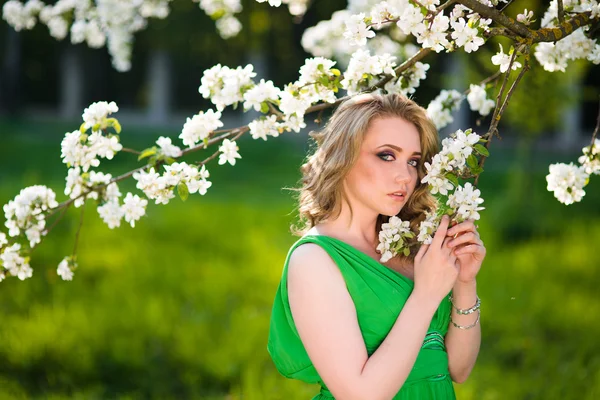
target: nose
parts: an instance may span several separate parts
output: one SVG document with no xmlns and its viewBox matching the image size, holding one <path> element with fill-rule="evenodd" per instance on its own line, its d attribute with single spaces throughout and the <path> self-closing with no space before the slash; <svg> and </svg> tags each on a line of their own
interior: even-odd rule
<svg viewBox="0 0 600 400">
<path fill-rule="evenodd" d="M 412 177 L 411 172 L 409 168 L 412 168 L 407 164 L 405 162 L 404 166 L 400 166 L 397 170 L 395 176 L 395 182 L 400 183 L 410 183 L 412 179 Z"/>
</svg>

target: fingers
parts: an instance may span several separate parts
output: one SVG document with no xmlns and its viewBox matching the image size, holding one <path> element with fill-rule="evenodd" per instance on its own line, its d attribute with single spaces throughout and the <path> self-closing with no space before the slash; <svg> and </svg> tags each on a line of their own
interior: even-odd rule
<svg viewBox="0 0 600 400">
<path fill-rule="evenodd" d="M 461 235 L 456 238 L 449 236 L 447 237 L 448 241 L 444 241 L 444 245 L 451 248 L 458 246 L 465 243 L 470 243 L 481 244 L 481 240 L 479 238 L 474 232 L 468 232 Z"/>
<path fill-rule="evenodd" d="M 427 251 L 430 245 L 428 244 L 422 244 L 419 249 L 415 257 L 415 261 L 420 260 L 424 255 Z"/>
<path fill-rule="evenodd" d="M 470 254 L 479 254 L 483 257 L 486 254 L 486 250 L 484 246 L 477 244 L 470 244 L 457 249 L 453 252 L 453 254 L 460 255 L 472 253 Z"/>
<path fill-rule="evenodd" d="M 446 237 L 449 221 L 450 218 L 446 215 L 444 215 L 435 234 L 434 235 L 431 245 L 440 248 L 442 247 L 445 236 Z"/>
<path fill-rule="evenodd" d="M 477 227 L 472 219 L 468 219 L 470 220 L 466 220 L 461 223 L 455 225 L 448 229 L 447 234 L 451 236 L 455 236 L 462 232 L 474 232 L 478 237 Z"/>
</svg>

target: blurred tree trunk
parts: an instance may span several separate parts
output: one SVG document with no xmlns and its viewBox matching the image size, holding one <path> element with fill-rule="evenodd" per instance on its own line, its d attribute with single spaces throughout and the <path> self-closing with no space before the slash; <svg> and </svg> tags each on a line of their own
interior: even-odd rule
<svg viewBox="0 0 600 400">
<path fill-rule="evenodd" d="M 9 115 L 14 115 L 19 113 L 21 109 L 23 99 L 21 95 L 21 56 L 22 36 L 11 27 L 6 25 L 7 32 L 6 47 L 1 76 L 5 78 L 0 83 L 0 109 L 6 110 Z"/>
<path fill-rule="evenodd" d="M 60 59 L 61 66 L 60 71 L 60 76 L 59 111 L 62 118 L 68 119 L 77 118 L 81 113 L 84 107 L 83 100 L 83 90 L 84 86 L 83 73 L 83 67 L 81 58 L 81 54 L 78 47 L 69 44 L 63 47 L 62 57 Z"/>
</svg>

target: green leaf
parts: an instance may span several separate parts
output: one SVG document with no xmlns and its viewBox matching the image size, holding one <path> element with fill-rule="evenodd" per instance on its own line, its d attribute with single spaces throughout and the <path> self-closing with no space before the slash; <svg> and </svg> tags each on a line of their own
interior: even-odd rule
<svg viewBox="0 0 600 400">
<path fill-rule="evenodd" d="M 268 113 L 269 111 L 269 106 L 267 102 L 262 102 L 261 105 L 261 110 L 259 110 L 263 113 Z"/>
<path fill-rule="evenodd" d="M 203 140 L 204 148 L 206 149 L 208 147 L 208 143 L 209 141 L 208 137 L 205 137 Z"/>
<path fill-rule="evenodd" d="M 327 76 L 321 75 L 318 80 L 323 86 L 328 86 L 330 81 L 329 80 Z"/>
<path fill-rule="evenodd" d="M 333 68 L 330 71 L 334 74 L 332 75 L 339 77 L 341 74 L 340 70 Z"/>
<path fill-rule="evenodd" d="M 407 248 L 404 248 L 403 252 L 404 256 L 409 256 L 410 252 L 409 248 L 405 247 Z"/>
<path fill-rule="evenodd" d="M 139 161 L 145 158 L 153 155 L 157 153 L 157 148 L 158 147 L 154 146 L 153 147 L 143 150 L 141 154 L 138 157 L 138 161 Z"/>
<path fill-rule="evenodd" d="M 168 165 L 174 164 L 173 163 L 177 161 L 174 158 L 170 157 L 166 157 L 165 160 Z"/>
<path fill-rule="evenodd" d="M 473 169 L 477 168 L 478 166 L 478 162 L 476 157 L 472 154 L 470 154 L 467 159 L 467 163 L 470 168 Z"/>
<path fill-rule="evenodd" d="M 487 157 L 489 156 L 489 151 L 483 145 L 479 144 L 475 144 L 473 147 L 478 153 Z"/>
<path fill-rule="evenodd" d="M 85 133 L 87 129 L 85 128 L 85 124 L 87 123 L 83 122 L 80 126 L 79 130 L 80 130 L 81 133 Z"/>
<path fill-rule="evenodd" d="M 445 177 L 456 187 L 459 186 L 459 181 L 457 176 L 451 173 L 447 173 Z"/>
<path fill-rule="evenodd" d="M 113 127 L 117 134 L 120 134 L 121 130 L 121 126 L 119 122 L 116 118 L 109 118 L 105 121 L 107 122 L 107 126 L 109 126 Z"/>
<path fill-rule="evenodd" d="M 178 184 L 177 188 L 178 194 L 182 200 L 182 201 L 186 201 L 189 196 L 189 190 L 187 186 L 184 182 L 182 182 Z"/>
</svg>

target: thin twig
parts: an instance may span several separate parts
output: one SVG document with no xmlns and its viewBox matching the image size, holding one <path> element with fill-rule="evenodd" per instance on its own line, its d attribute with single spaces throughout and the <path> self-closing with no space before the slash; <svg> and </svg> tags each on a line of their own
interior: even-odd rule
<svg viewBox="0 0 600 400">
<path fill-rule="evenodd" d="M 83 223 L 83 219 L 85 207 L 85 204 L 83 204 L 81 208 L 80 221 L 76 235 L 74 247 L 72 255 L 75 256 L 76 254 L 78 244 L 80 233 Z"/>
<path fill-rule="evenodd" d="M 530 68 L 528 58 L 526 58 L 525 63 L 516 79 L 511 86 L 503 102 L 502 106 L 498 109 L 499 101 L 500 97 L 497 98 L 497 103 L 494 115 L 487 136 L 488 141 L 485 144 L 486 149 L 490 149 L 489 148 L 494 132 L 497 132 L 497 127 L 502 116 L 517 86 L 524 75 Z M 503 92 L 506 82 L 511 70 L 510 65 L 508 70 L 507 70 L 505 79 L 502 86 L 501 92 Z M 479 167 L 483 169 L 487 156 L 482 156 L 479 163 Z M 476 174 L 473 186 L 477 187 L 480 173 Z M 511 65 L 514 60 L 514 57 L 517 52 L 515 51 L 511 60 Z"/>
<path fill-rule="evenodd" d="M 68 206 L 67 206 L 65 207 L 64 207 L 61 213 L 49 228 L 45 231 L 44 236 L 48 235 L 63 217 L 66 212 L 68 208 Z"/>
<path fill-rule="evenodd" d="M 215 158 L 220 152 L 221 151 L 217 150 L 212 155 L 201 161 L 195 163 L 198 165 L 204 165 L 208 162 Z M 249 130 L 250 129 L 246 127 L 245 129 L 241 129 L 239 133 L 232 139 L 233 141 L 237 140 L 240 136 Z"/>
<path fill-rule="evenodd" d="M 140 152 L 132 149 L 126 148 L 122 148 L 121 151 L 123 152 L 130 153 L 138 155 L 142 153 Z"/>
<path fill-rule="evenodd" d="M 564 17 L 564 11 L 563 4 L 562 0 L 557 0 L 557 14 L 559 23 L 563 24 L 565 20 Z"/>
<path fill-rule="evenodd" d="M 595 140 L 599 130 L 600 130 L 600 101 L 599 102 L 599 109 L 598 113 L 597 122 L 595 129 L 594 129 L 590 145 L 590 149 L 588 154 L 591 156 L 593 153 L 594 148 L 595 144 Z M 600 100 L 600 96 L 599 99 Z"/>
</svg>

